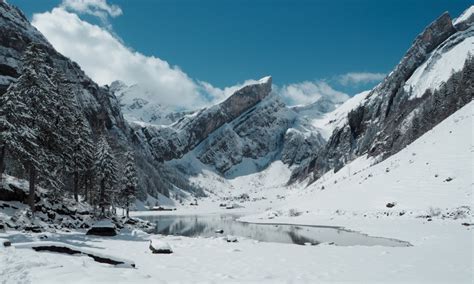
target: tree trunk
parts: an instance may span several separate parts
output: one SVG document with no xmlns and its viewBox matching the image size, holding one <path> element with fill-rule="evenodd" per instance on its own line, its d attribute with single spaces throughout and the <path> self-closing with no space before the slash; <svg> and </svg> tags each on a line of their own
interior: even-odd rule
<svg viewBox="0 0 474 284">
<path fill-rule="evenodd" d="M 101 208 L 101 212 L 102 216 L 105 216 L 105 180 L 103 177 L 101 180 L 100 187 L 99 204 L 99 205 Z"/>
<path fill-rule="evenodd" d="M 88 184 L 88 180 L 86 175 L 85 173 L 83 177 L 84 191 L 84 199 L 87 203 L 89 200 L 89 195 Z"/>
<path fill-rule="evenodd" d="M 77 171 L 76 172 L 75 170 L 73 180 L 74 178 L 73 185 L 73 193 L 75 201 L 78 202 L 78 193 L 79 179 L 79 175 Z"/>
<path fill-rule="evenodd" d="M 36 170 L 34 166 L 30 163 L 29 166 L 29 188 L 28 203 L 33 214 L 35 211 L 35 186 L 36 174 Z"/>
<path fill-rule="evenodd" d="M 129 204 L 127 201 L 126 208 L 126 217 L 129 218 Z"/>
<path fill-rule="evenodd" d="M 2 187 L 3 183 L 3 174 L 5 169 L 4 162 L 5 155 L 6 151 L 6 147 L 7 146 L 4 145 L 0 146 L 0 188 Z"/>
</svg>

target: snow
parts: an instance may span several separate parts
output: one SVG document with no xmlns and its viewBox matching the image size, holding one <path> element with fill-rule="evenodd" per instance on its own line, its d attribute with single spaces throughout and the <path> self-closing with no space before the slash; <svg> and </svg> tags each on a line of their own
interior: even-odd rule
<svg viewBox="0 0 474 284">
<path fill-rule="evenodd" d="M 470 19 L 474 13 L 474 5 L 472 5 L 462 13 L 458 18 L 454 19 L 453 24 L 455 26 L 465 21 Z"/>
<path fill-rule="evenodd" d="M 333 111 L 322 116 L 311 120 L 311 124 L 320 131 L 321 135 L 327 140 L 331 135 L 334 129 L 342 127 L 346 122 L 348 113 L 352 110 L 358 107 L 365 99 L 370 92 L 371 91 L 365 91 L 355 95 L 346 101 L 338 107 Z"/>
<path fill-rule="evenodd" d="M 272 77 L 270 76 L 266 76 L 262 78 L 257 81 L 258 84 L 264 84 L 268 83 L 269 79 L 270 81 Z"/>
<path fill-rule="evenodd" d="M 421 97 L 429 89 L 433 91 L 438 88 L 442 83 L 447 81 L 451 77 L 452 73 L 459 71 L 463 68 L 465 62 L 469 54 L 473 55 L 474 49 L 474 29 L 470 28 L 464 32 L 454 34 L 441 45 L 431 53 L 430 57 L 419 67 L 415 71 L 411 77 L 407 81 L 404 87 L 405 91 L 410 92 L 410 90 L 413 92 L 410 97 L 412 99 Z M 453 46 L 451 45 L 458 41 L 462 41 Z"/>
</svg>

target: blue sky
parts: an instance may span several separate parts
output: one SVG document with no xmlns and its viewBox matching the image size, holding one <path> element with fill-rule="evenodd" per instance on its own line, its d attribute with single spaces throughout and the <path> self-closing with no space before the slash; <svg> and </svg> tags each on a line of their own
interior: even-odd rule
<svg viewBox="0 0 474 284">
<path fill-rule="evenodd" d="M 124 45 L 146 56 L 156 56 L 172 66 L 176 65 L 193 80 L 209 82 L 214 87 L 222 89 L 250 79 L 257 79 L 266 75 L 272 75 L 274 83 L 280 86 L 306 81 L 318 82 L 323 81 L 340 91 L 351 95 L 375 84 L 377 76 L 373 80 L 341 81 L 341 76 L 350 72 L 387 73 L 396 65 L 415 37 L 427 25 L 445 11 L 449 11 L 452 17 L 456 17 L 470 5 L 470 1 L 458 0 L 387 0 L 383 1 L 353 0 L 332 1 L 326 0 L 305 1 L 275 0 L 166 0 L 162 1 L 140 0 L 107 0 L 107 5 L 121 8 L 120 15 L 109 15 L 100 18 L 75 10 L 67 10 L 74 12 L 83 20 L 104 27 L 120 39 Z M 19 6 L 31 20 L 34 13 L 47 12 L 60 5 L 63 1 L 8 0 L 8 2 Z M 71 2 L 78 1 L 105 2 L 105 0 L 66 0 Z"/>
</svg>

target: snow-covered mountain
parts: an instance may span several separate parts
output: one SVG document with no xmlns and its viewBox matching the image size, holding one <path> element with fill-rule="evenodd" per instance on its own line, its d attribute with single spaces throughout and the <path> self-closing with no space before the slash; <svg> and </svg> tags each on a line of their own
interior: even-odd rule
<svg viewBox="0 0 474 284">
<path fill-rule="evenodd" d="M 173 189 L 170 180 L 184 190 L 192 191 L 192 187 L 184 180 L 174 173 L 175 171 L 158 162 L 153 156 L 148 154 L 145 146 L 133 140 L 133 133 L 128 123 L 124 118 L 118 100 L 108 87 L 100 87 L 87 76 L 81 69 L 79 65 L 57 52 L 39 31 L 32 26 L 20 10 L 4 1 L 0 1 L 0 96 L 4 94 L 9 86 L 17 80 L 22 74 L 22 56 L 29 45 L 36 44 L 46 54 L 43 60 L 47 62 L 50 74 L 56 72 L 62 74 L 70 87 L 81 113 L 87 120 L 87 126 L 96 142 L 100 136 L 105 136 L 119 159 L 128 148 L 134 151 L 139 183 L 139 198 L 144 199 L 148 193 L 156 197 L 161 193 L 167 195 L 169 190 Z M 23 178 L 27 173 L 19 167 L 14 176 Z"/>
<path fill-rule="evenodd" d="M 155 125 L 168 125 L 183 117 L 185 115 L 190 114 L 194 111 L 183 111 L 185 110 L 178 111 L 171 107 L 163 105 L 157 100 L 155 95 L 150 91 L 137 84 L 129 86 L 120 81 L 113 81 L 110 86 L 110 90 L 118 99 L 125 119 L 131 122 L 135 122 L 139 123 L 142 122 Z"/>
<path fill-rule="evenodd" d="M 398 152 L 460 108 L 472 100 L 474 92 L 474 60 L 471 53 L 474 49 L 474 28 L 472 24 L 472 17 L 461 16 L 455 27 L 449 15 L 445 13 L 428 26 L 415 40 L 410 48 L 397 66 L 381 83 L 368 93 L 360 94 L 343 105 L 342 118 L 318 121 L 326 126 L 330 121 L 341 121 L 337 125 L 324 148 L 314 154 L 312 161 L 296 170 L 293 175 L 293 180 L 310 178 L 313 182 L 332 169 L 337 171 L 349 162 L 364 154 L 382 160 Z M 337 116 L 336 112 L 327 116 Z"/>
<path fill-rule="evenodd" d="M 345 98 L 322 98 L 309 106 L 287 107 L 276 94 L 272 94 L 272 80 L 270 76 L 241 87 L 220 104 L 190 112 L 176 112 L 155 101 L 153 94 L 136 85 L 129 86 L 117 81 L 109 87 L 100 87 L 87 77 L 77 64 L 58 53 L 36 29 L 32 27 L 22 13 L 8 4 L 0 2 L 0 37 L 0 89 L 2 93 L 20 75 L 22 54 L 29 43 L 34 42 L 45 46 L 53 69 L 60 70 L 73 85 L 78 103 L 96 139 L 105 133 L 114 150 L 119 152 L 130 148 L 134 149 L 143 200 L 147 193 L 155 196 L 161 193 L 168 195 L 169 191 L 202 193 L 202 188 L 194 188 L 190 177 L 209 170 L 228 179 L 258 173 L 276 161 L 281 161 L 285 167 L 294 169 L 292 180 L 317 179 L 330 170 L 339 169 L 349 162 L 365 154 L 382 160 L 398 152 L 472 99 L 473 89 L 473 61 L 469 54 L 473 49 L 474 27 L 471 7 L 453 23 L 448 14 L 444 14 L 427 27 L 416 39 L 396 68 L 375 89 L 356 95 L 345 102 Z"/>
<path fill-rule="evenodd" d="M 225 101 L 220 104 L 197 111 L 190 115 L 186 115 L 175 123 L 167 126 L 157 126 L 136 124 L 135 128 L 142 141 L 147 141 L 154 155 L 166 161 L 183 158 L 188 159 L 191 155 L 203 164 L 213 167 L 217 172 L 230 176 L 242 174 L 243 167 L 246 174 L 262 170 L 271 162 L 278 159 L 283 160 L 287 165 L 299 164 L 313 152 L 323 145 L 324 141 L 315 128 L 293 110 L 289 108 L 275 95 L 271 94 L 271 77 L 265 77 L 260 80 L 245 86 L 235 92 Z M 232 167 L 239 165 L 240 170 Z"/>
</svg>

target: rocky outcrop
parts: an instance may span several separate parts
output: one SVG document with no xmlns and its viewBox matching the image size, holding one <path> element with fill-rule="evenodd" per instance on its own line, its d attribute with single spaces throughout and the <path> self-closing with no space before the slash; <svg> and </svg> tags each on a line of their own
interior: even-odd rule
<svg viewBox="0 0 474 284">
<path fill-rule="evenodd" d="M 348 113 L 346 123 L 334 131 L 325 147 L 316 153 L 310 162 L 293 173 L 292 181 L 309 177 L 313 180 L 317 179 L 332 168 L 336 171 L 349 162 L 362 155 L 376 156 L 380 159 L 384 159 L 397 152 L 420 136 L 428 130 L 471 100 L 473 92 L 472 60 L 467 60 L 463 70 L 452 75 L 450 80 L 439 86 L 437 90 L 427 90 L 422 97 L 413 98 L 408 90 L 404 88 L 405 83 L 419 66 L 427 60 L 431 53 L 438 47 L 447 45 L 451 47 L 459 42 L 460 33 L 465 33 L 463 37 L 470 37 L 471 30 L 457 32 L 451 22 L 449 15 L 445 13 L 425 29 L 415 40 L 412 46 L 394 70 L 378 86 L 374 88 L 360 105 Z"/>
<path fill-rule="evenodd" d="M 185 116 L 170 126 L 150 126 L 144 127 L 136 126 L 137 133 L 143 141 L 147 141 L 151 148 L 153 155 L 160 160 L 170 160 L 179 158 L 193 149 L 213 132 L 225 124 L 232 121 L 253 107 L 270 94 L 271 90 L 271 77 L 266 77 L 254 84 L 248 85 L 238 90 L 222 103 L 211 107 L 203 109 L 190 115 Z"/>
<path fill-rule="evenodd" d="M 325 141 L 317 134 L 316 130 L 311 128 L 305 132 L 294 129 L 302 123 L 296 113 L 290 109 L 276 96 L 272 96 L 265 99 L 254 108 L 231 122 L 223 126 L 213 133 L 211 137 L 202 142 L 196 151 L 199 160 L 205 164 L 214 166 L 221 173 L 231 174 L 230 169 L 234 166 L 239 164 L 246 159 L 254 161 L 254 168 L 259 169 L 264 168 L 273 161 L 280 158 L 289 165 L 297 164 L 307 157 L 312 149 L 318 149 Z M 300 146 L 294 142 L 304 142 Z M 311 130 L 316 132 L 310 134 Z"/>
</svg>

